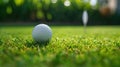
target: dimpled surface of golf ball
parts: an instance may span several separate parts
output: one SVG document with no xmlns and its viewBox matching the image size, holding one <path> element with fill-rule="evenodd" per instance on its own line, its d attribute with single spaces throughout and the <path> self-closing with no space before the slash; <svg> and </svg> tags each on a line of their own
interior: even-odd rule
<svg viewBox="0 0 120 67">
<path fill-rule="evenodd" d="M 32 32 L 32 36 L 35 41 L 38 42 L 45 42 L 50 40 L 52 36 L 52 31 L 50 27 L 48 25 L 44 24 L 39 24 L 35 26 Z"/>
</svg>

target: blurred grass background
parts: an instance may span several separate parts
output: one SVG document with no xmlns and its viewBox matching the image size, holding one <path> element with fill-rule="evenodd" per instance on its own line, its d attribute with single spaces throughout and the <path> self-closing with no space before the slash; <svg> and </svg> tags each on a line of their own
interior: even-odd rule
<svg viewBox="0 0 120 67">
<path fill-rule="evenodd" d="M 102 9 L 102 11 L 100 11 L 100 7 L 102 6 L 100 2 L 98 1 L 103 1 L 102 3 L 108 4 L 105 2 L 111 0 L 0 0 L 0 23 L 8 23 L 12 22 L 13 24 L 16 23 L 33 23 L 37 22 L 41 23 L 59 24 L 72 24 L 70 25 L 78 24 L 82 24 L 82 16 L 83 10 L 87 10 L 89 15 L 89 21 L 88 25 L 118 25 L 120 21 L 119 16 L 120 18 L 120 14 L 116 12 L 113 13 L 115 14 L 110 14 L 110 9 L 108 8 L 109 9 L 105 8 L 108 6 L 104 6 L 105 9 Z M 94 5 L 94 9 L 92 4 L 91 6 L 91 1 L 95 1 L 98 2 Z M 120 0 L 116 0 L 114 1 L 118 1 Z"/>
</svg>

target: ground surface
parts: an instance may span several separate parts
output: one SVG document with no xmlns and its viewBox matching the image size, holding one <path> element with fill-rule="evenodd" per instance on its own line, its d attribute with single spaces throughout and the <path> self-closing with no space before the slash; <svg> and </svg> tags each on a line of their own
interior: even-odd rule
<svg viewBox="0 0 120 67">
<path fill-rule="evenodd" d="M 36 44 L 33 40 L 31 34 L 33 27 L 33 26 L 10 26 L 3 26 L 1 27 L 0 28 L 0 67 L 87 67 L 120 67 L 120 26 L 92 26 L 87 28 L 87 30 L 86 34 L 83 33 L 83 29 L 82 27 L 74 26 L 52 26 L 53 34 L 52 40 L 45 46 L 37 46 L 42 44 Z"/>
</svg>

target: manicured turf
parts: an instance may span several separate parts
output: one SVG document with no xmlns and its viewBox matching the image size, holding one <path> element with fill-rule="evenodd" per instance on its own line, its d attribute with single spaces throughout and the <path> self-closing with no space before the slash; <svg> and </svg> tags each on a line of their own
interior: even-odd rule
<svg viewBox="0 0 120 67">
<path fill-rule="evenodd" d="M 43 44 L 38 44 L 33 41 L 31 34 L 33 27 L 34 26 L 21 26 L 17 27 L 13 26 L 7 27 L 9 26 L 5 26 L 0 27 L 0 67 L 120 67 L 120 26 L 92 26 L 87 28 L 87 31 L 85 35 L 83 32 L 83 27 L 75 26 L 52 26 L 53 33 L 52 40 L 45 46 L 41 45 Z"/>
</svg>

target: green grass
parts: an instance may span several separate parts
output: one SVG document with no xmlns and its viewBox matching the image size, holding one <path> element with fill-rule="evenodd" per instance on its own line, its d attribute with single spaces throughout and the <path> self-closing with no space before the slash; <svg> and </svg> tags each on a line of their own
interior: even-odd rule
<svg viewBox="0 0 120 67">
<path fill-rule="evenodd" d="M 85 35 L 83 32 L 83 27 L 75 26 L 52 26 L 53 34 L 51 41 L 45 46 L 38 46 L 42 44 L 39 44 L 35 43 L 32 38 L 31 34 L 33 27 L 34 26 L 17 26 L 19 27 L 11 26 L 4 26 L 0 27 L 0 67 L 120 67 L 120 26 L 89 26 L 87 29 L 87 31 Z"/>
</svg>

